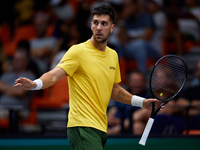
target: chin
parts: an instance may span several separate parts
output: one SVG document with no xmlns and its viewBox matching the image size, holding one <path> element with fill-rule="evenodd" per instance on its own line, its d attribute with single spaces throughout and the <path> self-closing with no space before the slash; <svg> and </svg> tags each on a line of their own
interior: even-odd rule
<svg viewBox="0 0 200 150">
<path fill-rule="evenodd" d="M 104 43 L 108 40 L 106 39 L 99 38 L 101 39 L 99 39 L 95 37 L 94 40 L 98 43 Z"/>
</svg>

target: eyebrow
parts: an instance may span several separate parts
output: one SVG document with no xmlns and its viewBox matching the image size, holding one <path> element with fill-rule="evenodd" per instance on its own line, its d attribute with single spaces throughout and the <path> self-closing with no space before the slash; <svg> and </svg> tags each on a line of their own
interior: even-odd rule
<svg viewBox="0 0 200 150">
<path fill-rule="evenodd" d="M 97 19 L 96 19 L 92 20 L 92 21 L 105 22 L 109 23 L 109 21 L 105 21 L 105 20 L 100 21 Z"/>
</svg>

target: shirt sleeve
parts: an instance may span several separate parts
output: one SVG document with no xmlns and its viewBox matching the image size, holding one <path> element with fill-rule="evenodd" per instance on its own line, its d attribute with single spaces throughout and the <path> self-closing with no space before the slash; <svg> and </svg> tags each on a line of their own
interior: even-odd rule
<svg viewBox="0 0 200 150">
<path fill-rule="evenodd" d="M 116 59 L 117 59 L 116 63 L 116 67 L 115 78 L 115 83 L 117 83 L 121 82 L 121 77 L 120 70 L 118 57 L 117 53 L 115 53 L 116 55 Z"/>
<path fill-rule="evenodd" d="M 57 67 L 59 67 L 63 69 L 69 76 L 73 76 L 74 72 L 75 73 L 79 66 L 79 48 L 78 50 L 77 46 L 72 46 L 65 54 L 61 60 L 57 65 Z"/>
</svg>

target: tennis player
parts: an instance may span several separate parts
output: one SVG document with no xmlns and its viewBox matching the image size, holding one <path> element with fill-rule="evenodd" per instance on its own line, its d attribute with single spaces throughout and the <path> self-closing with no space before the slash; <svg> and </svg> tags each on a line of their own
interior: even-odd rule
<svg viewBox="0 0 200 150">
<path fill-rule="evenodd" d="M 109 36 L 113 31 L 115 26 L 114 21 L 115 14 L 113 9 L 110 6 L 102 5 L 95 8 L 92 13 L 91 29 L 93 33 L 92 37 L 85 42 L 73 46 L 68 50 L 59 63 L 53 70 L 43 74 L 40 78 L 33 81 L 22 77 L 16 79 L 15 87 L 21 87 L 27 90 L 38 90 L 47 88 L 51 86 L 64 76 L 68 76 L 70 101 L 69 102 L 70 109 L 68 118 L 67 133 L 71 148 L 74 150 L 102 150 L 107 140 L 107 117 L 106 113 L 108 104 L 110 99 L 111 98 L 119 102 L 149 109 L 151 109 L 152 102 L 155 102 L 158 106 L 160 102 L 155 99 L 146 99 L 129 93 L 118 84 L 121 80 L 119 67 L 118 56 L 116 52 L 108 47 L 107 44 Z"/>
</svg>

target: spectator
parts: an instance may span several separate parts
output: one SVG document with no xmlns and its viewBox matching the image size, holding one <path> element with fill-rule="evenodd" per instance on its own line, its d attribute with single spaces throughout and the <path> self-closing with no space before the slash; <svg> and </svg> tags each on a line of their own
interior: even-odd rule
<svg viewBox="0 0 200 150">
<path fill-rule="evenodd" d="M 27 69 L 28 61 L 28 57 L 27 52 L 22 49 L 17 49 L 14 55 L 12 67 L 12 70 L 9 72 L 4 72 L 1 77 L 0 80 L 0 101 L 1 111 L 5 112 L 6 113 L 1 113 L 2 117 L 1 115 L 0 118 L 5 119 L 3 118 L 8 118 L 8 109 L 20 109 L 19 112 L 19 119 L 22 120 L 26 119 L 28 117 L 29 111 L 28 109 L 32 96 L 30 91 L 27 91 L 20 88 L 13 87 L 14 83 L 16 78 L 20 76 L 29 77 L 32 79 L 36 78 L 35 77 L 34 75 L 30 73 Z"/>
<path fill-rule="evenodd" d="M 200 65 L 200 61 L 198 61 L 197 64 L 196 76 L 196 80 L 194 80 L 194 84 L 193 84 L 183 91 L 180 97 L 177 101 L 177 104 L 183 107 L 179 107 L 179 112 L 181 112 L 180 115 L 185 116 L 183 115 L 188 115 L 189 116 L 188 120 L 186 120 L 188 124 L 187 129 L 200 129 L 200 96 L 199 92 L 200 90 L 199 77 Z"/>
<path fill-rule="evenodd" d="M 173 114 L 170 110 L 176 110 L 176 106 L 177 106 L 175 101 L 173 100 L 169 102 L 169 103 L 166 107 L 166 111 L 163 112 L 158 114 L 155 118 L 154 124 L 151 131 L 152 134 L 163 135 L 180 135 L 186 130 L 186 126 L 185 119 L 182 117 L 181 117 L 174 112 Z"/>
<path fill-rule="evenodd" d="M 68 3 L 66 2 L 69 0 L 50 0 L 50 2 L 49 2 L 52 8 L 52 10 L 55 15 L 57 19 L 61 20 L 65 20 L 72 19 L 75 15 L 75 13 L 72 6 Z"/>
<path fill-rule="evenodd" d="M 27 71 L 28 59 L 26 52 L 25 52 L 21 49 L 17 49 L 13 59 L 12 71 L 7 73 L 3 73 L 0 79 L 0 91 L 2 95 L 1 94 L 0 100 L 0 104 L 6 107 L 11 108 L 17 105 L 19 105 L 25 108 L 27 108 L 31 99 L 30 94 L 28 91 L 13 87 L 16 78 L 17 78 L 20 76 L 29 77 L 32 79 L 36 78 L 35 77 L 34 75 Z"/>
<path fill-rule="evenodd" d="M 184 32 L 184 40 L 190 41 L 194 43 L 197 42 L 199 46 L 200 35 L 199 37 L 200 27 L 200 17 L 199 13 L 200 11 L 199 2 L 195 0 L 186 0 L 185 2 L 186 6 L 184 10 L 183 8 L 182 15 L 179 20 L 179 25 L 182 32 L 183 34 Z M 190 46 L 189 48 L 191 48 Z"/>
<path fill-rule="evenodd" d="M 115 29 L 112 34 L 111 33 L 108 43 L 109 41 L 109 45 L 112 45 L 116 51 L 116 45 L 117 47 L 116 43 L 119 43 L 119 39 L 118 36 L 119 30 L 124 21 L 124 18 L 122 13 L 123 11 L 123 6 L 122 4 L 124 3 L 115 4 L 117 3 L 111 3 L 111 5 L 115 10 L 116 15 L 115 20 Z"/>
<path fill-rule="evenodd" d="M 32 58 L 30 52 L 30 45 L 29 41 L 24 40 L 20 41 L 17 45 L 17 49 L 23 50 L 24 52 L 25 54 L 26 52 L 27 60 L 28 60 L 27 71 L 31 72 L 33 74 L 37 77 L 41 76 L 38 66 L 34 60 Z"/>
<path fill-rule="evenodd" d="M 49 66 L 49 64 L 50 56 L 52 52 L 55 48 L 56 43 L 56 39 L 53 37 L 52 36 L 48 37 L 46 35 L 47 30 L 48 26 L 48 21 L 49 17 L 47 14 L 40 12 L 36 14 L 35 19 L 35 25 L 37 36 L 37 38 L 30 40 L 31 54 L 37 64 L 39 68 L 40 74 L 41 74 L 48 70 Z"/>
<path fill-rule="evenodd" d="M 188 11 L 193 15 L 197 18 L 195 19 L 199 19 L 197 20 L 200 21 L 200 10 L 199 1 L 195 0 L 185 0 L 186 7 L 187 11 Z"/>
<path fill-rule="evenodd" d="M 165 53 L 171 53 L 176 54 L 181 56 L 189 52 L 193 45 L 195 45 L 198 41 L 199 43 L 199 34 L 198 34 L 200 30 L 199 26 L 199 22 L 197 18 L 192 14 L 190 10 L 188 11 L 187 7 L 189 7 L 187 3 L 189 2 L 186 2 L 187 6 L 186 9 L 183 9 L 183 1 L 177 0 L 171 1 L 173 0 L 168 0 L 170 1 L 164 1 L 165 3 L 165 11 L 167 15 L 167 19 L 168 19 L 166 30 L 164 34 L 164 45 Z"/>
<path fill-rule="evenodd" d="M 167 20 L 165 13 L 163 12 L 161 8 L 162 8 L 163 2 L 162 4 L 162 0 L 149 0 L 147 3 L 147 11 L 152 15 L 155 25 L 154 33 L 152 37 L 151 44 L 157 51 L 160 55 L 163 55 L 162 44 L 163 38 L 163 34 L 166 28 Z"/>
<path fill-rule="evenodd" d="M 116 46 L 117 51 L 119 54 L 119 56 L 135 60 L 138 64 L 138 69 L 146 73 L 146 63 L 148 58 L 152 58 L 157 60 L 160 56 L 158 52 L 150 45 L 150 41 L 152 40 L 153 33 L 155 26 L 153 19 L 150 15 L 140 10 L 138 4 L 136 0 L 125 0 L 124 3 L 123 14 L 124 22 L 119 30 L 118 36 L 120 44 Z"/>
<path fill-rule="evenodd" d="M 136 111 L 140 108 L 139 107 L 135 107 L 133 111 L 130 106 L 125 104 L 122 104 L 118 102 L 115 102 L 113 106 L 115 107 L 111 107 L 108 112 L 108 132 L 111 136 L 113 133 L 113 135 L 121 133 L 121 131 L 129 133 L 133 125 L 130 125 L 131 113 L 134 112 L 138 112 Z M 146 80 L 145 76 L 142 72 L 138 71 L 134 71 L 129 74 L 128 83 L 128 91 L 133 94 L 141 96 L 146 97 L 148 98 L 150 94 L 146 88 Z M 124 117 L 124 123 L 123 121 L 124 130 L 121 126 L 121 118 Z M 122 116 L 123 115 L 125 116 Z"/>
<path fill-rule="evenodd" d="M 135 95 L 136 93 L 141 96 L 145 97 L 149 97 L 150 95 L 149 90 L 146 89 L 147 81 L 145 75 L 140 71 L 134 71 L 129 74 L 128 87 L 128 91 L 133 94 Z"/>
</svg>

